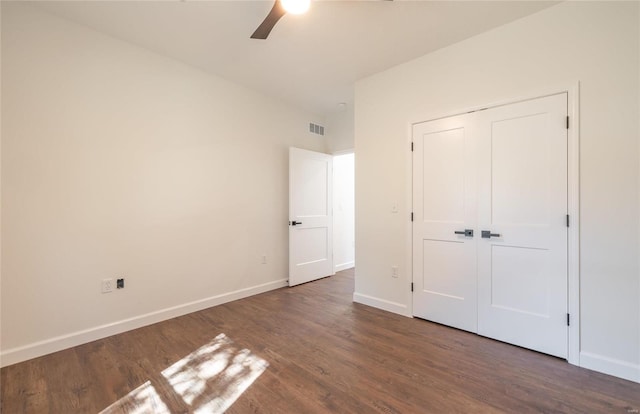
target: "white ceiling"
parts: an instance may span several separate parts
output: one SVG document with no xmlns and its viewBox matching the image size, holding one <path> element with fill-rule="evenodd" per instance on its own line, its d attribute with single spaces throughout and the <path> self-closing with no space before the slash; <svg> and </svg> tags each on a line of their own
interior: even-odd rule
<svg viewBox="0 0 640 414">
<path fill-rule="evenodd" d="M 308 14 L 300 16 L 284 15 L 266 41 L 248 38 L 272 7 L 272 1 L 229 1 L 48 1 L 35 3 L 51 12 L 113 36 L 165 55 L 296 105 L 319 115 L 326 115 L 337 110 L 338 102 L 352 102 L 353 84 L 357 80 L 538 11 L 557 3 L 541 1 L 314 1 Z"/>
</svg>

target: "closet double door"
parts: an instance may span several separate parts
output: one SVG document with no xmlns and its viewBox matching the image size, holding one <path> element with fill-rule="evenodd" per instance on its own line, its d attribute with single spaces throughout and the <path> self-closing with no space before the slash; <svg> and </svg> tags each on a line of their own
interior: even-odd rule
<svg viewBox="0 0 640 414">
<path fill-rule="evenodd" d="M 417 124 L 413 127 L 413 284 L 413 312 L 415 316 L 563 358 L 567 357 L 568 330 L 566 321 L 567 309 L 568 258 L 567 199 L 567 94 L 563 93 Z"/>
</svg>

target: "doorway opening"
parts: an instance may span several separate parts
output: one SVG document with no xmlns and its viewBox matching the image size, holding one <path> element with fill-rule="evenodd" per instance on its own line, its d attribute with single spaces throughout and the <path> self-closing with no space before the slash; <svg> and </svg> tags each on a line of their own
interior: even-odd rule
<svg viewBox="0 0 640 414">
<path fill-rule="evenodd" d="M 355 157 L 353 152 L 335 155 L 333 159 L 333 219 L 334 229 L 333 234 L 334 272 L 338 272 L 355 266 L 355 236 L 354 181 L 354 165 Z"/>
</svg>

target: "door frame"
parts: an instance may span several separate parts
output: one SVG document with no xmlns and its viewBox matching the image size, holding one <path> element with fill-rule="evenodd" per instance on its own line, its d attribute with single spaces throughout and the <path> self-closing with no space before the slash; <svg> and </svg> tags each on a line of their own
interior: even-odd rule
<svg viewBox="0 0 640 414">
<path fill-rule="evenodd" d="M 567 113 L 569 117 L 567 164 L 568 171 L 567 180 L 567 201 L 570 224 L 568 235 L 567 257 L 568 261 L 568 295 L 567 299 L 570 322 L 568 329 L 567 361 L 571 364 L 580 366 L 580 264 L 579 260 L 580 244 L 580 222 L 579 193 L 580 189 L 579 140 L 580 134 L 579 103 L 580 81 L 572 81 L 520 93 L 515 97 L 501 99 L 489 104 L 475 106 L 457 111 L 448 111 L 444 113 L 429 113 L 412 117 L 407 124 L 407 146 L 411 149 L 413 138 L 413 126 L 418 123 L 427 122 L 480 110 L 512 104 L 567 92 Z M 405 264 L 411 275 L 408 288 L 408 301 L 407 316 L 413 317 L 413 296 L 410 289 L 414 279 L 413 258 L 413 223 L 407 219 L 407 244 Z M 413 202 L 413 156 L 412 151 L 407 151 L 406 171 L 407 195 L 407 204 L 412 210 Z"/>
</svg>

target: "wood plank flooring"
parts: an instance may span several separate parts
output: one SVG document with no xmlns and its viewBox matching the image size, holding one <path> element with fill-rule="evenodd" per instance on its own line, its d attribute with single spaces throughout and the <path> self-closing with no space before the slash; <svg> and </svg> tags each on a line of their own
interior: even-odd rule
<svg viewBox="0 0 640 414">
<path fill-rule="evenodd" d="M 573 366 L 561 360 L 425 321 L 399 316 L 352 302 L 353 270 L 346 270 L 330 278 L 291 288 L 285 288 L 212 308 L 4 368 L 1 372 L 1 413 L 197 413 L 472 413 L 637 413 L 640 408 L 640 385 Z"/>
</svg>

